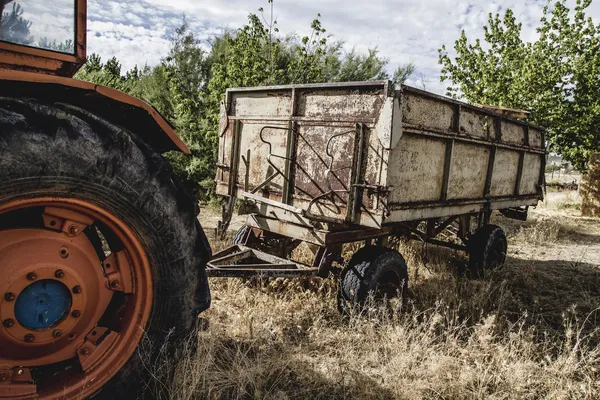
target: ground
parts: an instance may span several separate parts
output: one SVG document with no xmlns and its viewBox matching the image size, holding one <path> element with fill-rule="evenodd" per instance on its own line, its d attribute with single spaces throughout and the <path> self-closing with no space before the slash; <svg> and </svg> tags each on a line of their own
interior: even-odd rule
<svg viewBox="0 0 600 400">
<path fill-rule="evenodd" d="M 213 306 L 204 316 L 209 326 L 189 342 L 195 349 L 177 357 L 178 372 L 173 380 L 161 380 L 160 386 L 172 399 L 218 398 L 263 399 L 347 398 L 378 399 L 445 399 L 600 398 L 600 220 L 579 217 L 577 192 L 550 192 L 525 223 L 496 216 L 493 221 L 506 230 L 509 242 L 509 258 L 504 268 L 482 280 L 468 280 L 455 272 L 466 259 L 458 253 L 416 243 L 399 243 L 400 250 L 408 262 L 410 275 L 408 306 L 391 312 L 373 307 L 366 316 L 341 317 L 336 308 L 336 279 L 297 279 L 260 282 L 231 279 L 212 279 Z M 215 224 L 214 212 L 204 209 L 204 215 L 213 214 L 212 218 L 200 217 L 206 229 Z M 216 248 L 226 245 L 212 240 Z M 160 381 L 160 370 L 157 366 L 156 377 Z"/>
</svg>

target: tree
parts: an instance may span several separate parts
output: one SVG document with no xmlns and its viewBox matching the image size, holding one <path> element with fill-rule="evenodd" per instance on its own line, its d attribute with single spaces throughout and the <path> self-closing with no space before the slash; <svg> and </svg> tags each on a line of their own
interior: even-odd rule
<svg viewBox="0 0 600 400">
<path fill-rule="evenodd" d="M 205 52 L 185 20 L 173 35 L 169 52 L 156 67 L 133 68 L 123 75 L 121 65 L 115 57 L 104 64 L 98 55 L 92 53 L 76 77 L 116 88 L 146 101 L 154 106 L 161 114 L 174 123 L 177 132 L 192 152 L 191 156 L 173 152 L 166 154 L 179 179 L 202 200 L 209 200 L 213 195 L 219 133 L 220 106 L 227 88 L 236 87 L 351 80 L 387 79 L 387 60 L 379 58 L 376 48 L 364 55 L 354 50 L 343 54 L 341 41 L 331 42 L 320 22 L 320 15 L 312 21 L 310 34 L 302 37 L 296 34 L 280 35 L 277 21 L 273 16 L 273 0 L 268 0 L 270 15 L 266 16 L 263 8 L 259 9 L 259 14 L 250 14 L 246 25 L 234 31 L 226 31 L 210 41 L 210 52 Z"/>
<path fill-rule="evenodd" d="M 367 54 L 363 54 L 357 53 L 354 48 L 346 54 L 339 67 L 337 74 L 332 80 L 341 82 L 348 81 L 381 80 L 390 78 L 385 69 L 388 63 L 387 59 L 378 58 L 378 50 L 376 49 L 369 49 Z"/>
<path fill-rule="evenodd" d="M 125 76 L 121 75 L 122 66 L 116 57 L 113 57 L 103 64 L 98 54 L 92 53 L 87 59 L 83 67 L 75 76 L 76 79 L 85 80 L 102 85 L 107 86 L 129 93 L 133 91 L 139 80 L 139 75 L 137 67 L 127 72 Z"/>
<path fill-rule="evenodd" d="M 19 3 L 13 3 L 11 12 L 4 12 L 4 6 L 6 2 L 4 0 L 0 0 L 3 7 L 0 14 L 0 39 L 6 41 L 24 45 L 28 45 L 32 43 L 33 39 L 30 35 L 30 28 L 32 23 L 22 17 L 23 9 Z"/>
<path fill-rule="evenodd" d="M 457 55 L 452 58 L 444 45 L 439 51 L 439 60 L 442 67 L 441 81 L 451 81 L 446 94 L 455 97 L 462 97 L 471 102 L 531 110 L 531 122 L 547 127 L 547 137 L 552 150 L 559 153 L 579 169 L 584 170 L 591 151 L 600 147 L 600 46 L 600 25 L 596 26 L 585 14 L 592 0 L 577 0 L 573 13 L 566 5 L 566 0 L 560 0 L 551 7 L 545 6 L 537 31 L 539 38 L 533 43 L 522 42 L 521 35 L 522 25 L 516 21 L 514 14 L 509 8 L 502 19 L 499 14 L 489 15 L 488 25 L 484 26 L 484 44 L 479 39 L 471 44 L 463 31 L 454 46 Z"/>
<path fill-rule="evenodd" d="M 412 75 L 413 75 L 416 69 L 414 63 L 410 62 L 399 66 L 396 70 L 393 76 L 393 82 L 399 85 L 404 84 L 407 79 Z"/>
</svg>

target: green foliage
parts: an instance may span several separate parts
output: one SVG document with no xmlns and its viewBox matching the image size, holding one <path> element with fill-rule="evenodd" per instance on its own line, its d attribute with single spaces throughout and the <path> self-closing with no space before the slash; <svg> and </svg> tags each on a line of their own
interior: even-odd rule
<svg viewBox="0 0 600 400">
<path fill-rule="evenodd" d="M 559 153 L 579 169 L 584 170 L 591 151 L 600 148 L 600 47 L 600 27 L 584 14 L 592 0 L 577 0 L 575 8 L 571 11 L 566 5 L 566 0 L 561 0 L 550 7 L 546 7 L 537 29 L 538 39 L 532 43 L 523 42 L 521 38 L 522 25 L 516 21 L 513 13 L 509 8 L 502 19 L 498 14 L 489 16 L 488 25 L 484 27 L 483 44 L 478 38 L 474 44 L 469 42 L 464 31 L 454 45 L 457 57 L 451 58 L 446 48 L 442 47 L 439 52 L 439 60 L 442 67 L 442 81 L 451 81 L 446 94 L 456 97 L 462 96 L 470 102 L 519 108 L 531 111 L 531 122 L 547 127 L 547 134 L 552 150 Z"/>
<path fill-rule="evenodd" d="M 378 49 L 370 49 L 367 54 L 358 54 L 353 48 L 345 57 L 339 68 L 337 75 L 333 77 L 333 80 L 341 82 L 348 81 L 379 80 L 388 79 L 390 75 L 384 70 L 389 60 L 378 58 Z"/>
<path fill-rule="evenodd" d="M 400 65 L 396 70 L 394 74 L 393 79 L 394 83 L 399 84 L 404 84 L 407 79 L 412 75 L 415 73 L 416 68 L 414 64 L 415 63 L 405 63 L 407 64 Z"/>
<path fill-rule="evenodd" d="M 131 92 L 137 84 L 139 80 L 139 72 L 136 67 L 130 71 L 127 72 L 125 76 L 121 76 L 121 64 L 114 56 L 104 64 L 102 63 L 99 55 L 93 54 L 87 57 L 87 61 L 83 68 L 75 75 L 75 79 L 85 80 L 106 86 L 112 87 L 125 92 Z"/>
<path fill-rule="evenodd" d="M 228 87 L 236 87 L 352 80 L 389 79 L 386 69 L 388 60 L 380 58 L 376 49 L 370 49 L 366 55 L 353 50 L 344 54 L 342 41 L 329 43 L 329 37 L 321 23 L 319 14 L 312 22 L 310 34 L 301 37 L 294 34 L 280 35 L 277 21 L 274 17 L 273 0 L 268 0 L 269 15 L 261 8 L 258 14 L 250 14 L 246 25 L 234 31 L 229 31 L 210 40 L 210 51 L 205 52 L 185 21 L 173 36 L 169 53 L 158 66 L 131 69 L 123 74 L 118 59 L 112 58 L 104 64 L 96 53 L 89 56 L 85 65 L 75 77 L 119 89 L 148 102 L 175 125 L 178 134 L 192 151 L 192 156 L 174 152 L 166 154 L 178 176 L 202 200 L 209 200 L 214 192 L 221 103 Z M 414 70 L 414 66 L 405 70 L 398 81 L 406 79 Z"/>
</svg>

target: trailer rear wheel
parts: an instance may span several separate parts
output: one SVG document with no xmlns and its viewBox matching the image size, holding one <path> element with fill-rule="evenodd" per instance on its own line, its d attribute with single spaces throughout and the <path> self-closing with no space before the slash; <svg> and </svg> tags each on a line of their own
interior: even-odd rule
<svg viewBox="0 0 600 400">
<path fill-rule="evenodd" d="M 484 276 L 486 271 L 494 270 L 503 266 L 506 260 L 507 250 L 507 240 L 504 231 L 498 226 L 490 224 L 478 229 L 471 237 L 468 244 L 470 276 L 480 278 Z"/>
<path fill-rule="evenodd" d="M 338 300 L 338 309 L 343 313 L 347 313 L 352 308 L 362 308 L 371 297 L 375 301 L 382 301 L 400 296 L 404 299 L 408 288 L 408 271 L 406 263 L 401 254 L 394 250 L 387 248 L 372 246 L 365 246 L 356 252 L 341 273 Z"/>
<path fill-rule="evenodd" d="M 29 100 L 0 98 L 0 260 L 0 314 L 4 323 L 0 326 L 0 397 L 24 399 L 125 398 L 138 398 L 147 386 L 154 386 L 148 366 L 154 365 L 161 351 L 173 348 L 187 337 L 196 324 L 198 312 L 208 307 L 210 296 L 203 266 L 210 256 L 210 249 L 196 218 L 197 206 L 177 182 L 168 163 L 134 135 L 82 110 L 39 104 Z M 169 345 L 163 347 L 170 331 Z M 143 342 L 145 346 L 140 352 L 137 347 Z"/>
</svg>

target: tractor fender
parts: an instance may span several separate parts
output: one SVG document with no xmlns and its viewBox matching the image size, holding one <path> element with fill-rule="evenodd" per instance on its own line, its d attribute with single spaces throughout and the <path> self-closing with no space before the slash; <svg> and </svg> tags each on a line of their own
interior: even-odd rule
<svg viewBox="0 0 600 400">
<path fill-rule="evenodd" d="M 24 97 L 57 104 L 63 103 L 84 109 L 103 118 L 112 123 L 123 127 L 133 132 L 146 142 L 155 150 L 160 153 L 173 150 L 189 154 L 191 153 L 183 141 L 177 136 L 172 125 L 153 107 L 141 100 L 115 89 L 85 81 L 62 77 L 29 72 L 0 70 L 0 97 Z"/>
</svg>

